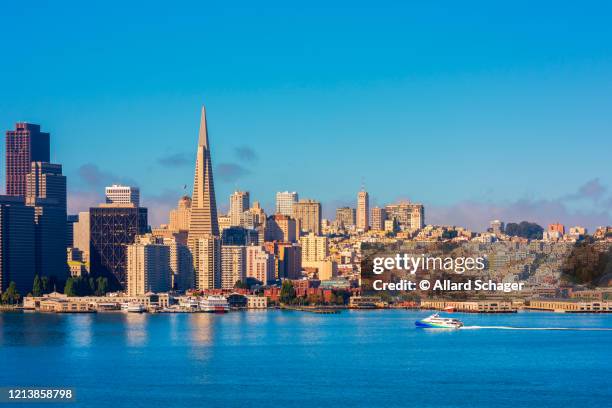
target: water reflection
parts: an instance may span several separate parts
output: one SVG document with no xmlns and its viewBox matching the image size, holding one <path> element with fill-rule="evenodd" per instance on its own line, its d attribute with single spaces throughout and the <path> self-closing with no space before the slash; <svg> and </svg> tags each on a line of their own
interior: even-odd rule
<svg viewBox="0 0 612 408">
<path fill-rule="evenodd" d="M 92 328 L 94 316 L 91 314 L 81 314 L 77 315 L 69 316 L 67 329 L 71 345 L 78 347 L 87 347 L 91 346 L 92 340 Z"/>
<path fill-rule="evenodd" d="M 148 338 L 148 331 L 147 327 L 148 323 L 148 319 L 147 315 L 139 313 L 124 313 L 124 326 L 127 343 L 130 346 L 138 347 L 146 345 Z"/>
<path fill-rule="evenodd" d="M 188 315 L 188 334 L 192 347 L 190 351 L 193 358 L 199 360 L 208 360 L 210 357 L 210 347 L 213 342 L 213 325 L 215 316 L 213 315 L 201 313 L 193 313 Z"/>
</svg>

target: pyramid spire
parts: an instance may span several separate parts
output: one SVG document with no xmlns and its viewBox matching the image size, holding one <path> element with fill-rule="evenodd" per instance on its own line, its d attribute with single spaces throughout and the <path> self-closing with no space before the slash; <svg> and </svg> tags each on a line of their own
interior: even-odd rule
<svg viewBox="0 0 612 408">
<path fill-rule="evenodd" d="M 218 236 L 219 234 L 216 203 L 212 170 L 212 166 L 207 128 L 205 107 L 202 107 L 201 119 L 197 149 L 192 200 L 192 211 L 190 225 L 189 240 L 197 239 L 206 235 Z"/>
<path fill-rule="evenodd" d="M 206 116 L 206 109 L 204 105 L 202 106 L 201 115 L 198 145 L 201 146 L 208 147 L 209 144 L 208 139 L 207 123 Z"/>
</svg>

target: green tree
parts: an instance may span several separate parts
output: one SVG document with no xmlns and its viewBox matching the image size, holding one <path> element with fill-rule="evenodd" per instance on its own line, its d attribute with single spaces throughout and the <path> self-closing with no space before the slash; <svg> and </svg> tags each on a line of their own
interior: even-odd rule
<svg viewBox="0 0 612 408">
<path fill-rule="evenodd" d="M 289 304 L 293 302 L 296 297 L 296 293 L 293 285 L 291 281 L 287 280 L 284 280 L 281 287 L 280 298 L 281 303 Z"/>
<path fill-rule="evenodd" d="M 50 293 L 51 291 L 51 287 L 49 279 L 45 276 L 42 276 L 41 280 L 42 292 L 44 294 Z"/>
<path fill-rule="evenodd" d="M 75 285 L 74 279 L 71 277 L 69 277 L 66 282 L 65 285 L 64 290 L 64 294 L 70 297 L 76 296 L 77 295 Z"/>
<path fill-rule="evenodd" d="M 97 288 L 95 294 L 98 296 L 102 296 L 106 294 L 108 290 L 108 279 L 104 277 L 98 277 L 96 281 L 97 283 Z"/>
<path fill-rule="evenodd" d="M 8 288 L 7 289 L 2 295 L 1 300 L 3 304 L 7 304 L 11 305 L 18 304 L 20 300 L 21 296 L 16 288 L 16 285 L 14 281 L 11 281 Z"/>
<path fill-rule="evenodd" d="M 42 285 L 41 280 L 38 274 L 36 274 L 34 279 L 32 292 L 32 296 L 39 297 L 41 296 L 43 292 L 42 289 Z"/>
</svg>

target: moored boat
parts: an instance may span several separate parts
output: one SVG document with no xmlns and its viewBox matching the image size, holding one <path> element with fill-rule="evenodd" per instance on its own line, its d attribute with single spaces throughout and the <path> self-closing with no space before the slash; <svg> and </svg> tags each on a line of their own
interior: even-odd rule
<svg viewBox="0 0 612 408">
<path fill-rule="evenodd" d="M 211 295 L 204 298 L 200 300 L 199 305 L 201 311 L 209 313 L 226 313 L 230 310 L 229 304 L 226 299 L 222 296 Z"/>
</svg>

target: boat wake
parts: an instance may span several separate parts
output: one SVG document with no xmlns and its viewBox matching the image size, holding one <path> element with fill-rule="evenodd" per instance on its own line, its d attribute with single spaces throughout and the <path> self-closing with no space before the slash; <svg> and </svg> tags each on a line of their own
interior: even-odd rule
<svg viewBox="0 0 612 408">
<path fill-rule="evenodd" d="M 462 330 L 476 330 L 480 329 L 503 330 L 525 330 L 548 331 L 612 331 L 612 328 L 580 328 L 558 327 L 524 327 L 502 326 L 463 326 L 459 328 Z"/>
</svg>

